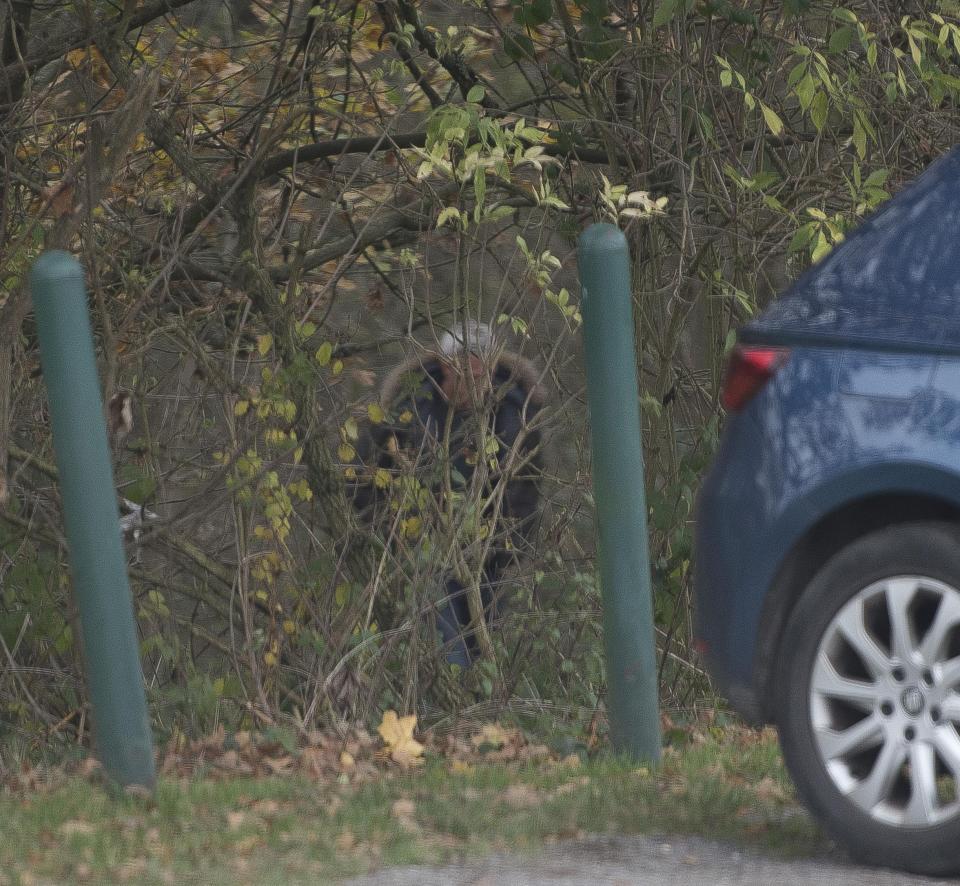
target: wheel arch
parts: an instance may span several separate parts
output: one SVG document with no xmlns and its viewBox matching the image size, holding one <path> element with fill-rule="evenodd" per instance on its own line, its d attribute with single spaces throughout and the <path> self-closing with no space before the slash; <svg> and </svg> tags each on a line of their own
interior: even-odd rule
<svg viewBox="0 0 960 886">
<path fill-rule="evenodd" d="M 892 487 L 862 490 L 820 510 L 797 531 L 775 574 L 761 608 L 754 665 L 754 686 L 764 719 L 769 721 L 771 716 L 776 654 L 787 621 L 803 590 L 828 560 L 850 543 L 870 533 L 898 523 L 936 521 L 960 524 L 960 477 L 950 472 L 923 470 L 923 482 L 907 487 Z"/>
</svg>

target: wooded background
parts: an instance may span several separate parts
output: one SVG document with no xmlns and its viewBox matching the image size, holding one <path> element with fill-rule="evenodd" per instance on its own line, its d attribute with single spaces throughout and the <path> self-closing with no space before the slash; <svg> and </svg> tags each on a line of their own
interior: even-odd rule
<svg viewBox="0 0 960 886">
<path fill-rule="evenodd" d="M 956 142 L 960 88 L 960 3 L 715 0 L 263 0 L 0 1 L 0 662 L 0 730 L 20 741 L 83 741 L 89 732 L 36 340 L 25 285 L 26 270 L 43 248 L 67 248 L 85 264 L 105 395 L 130 392 L 135 426 L 113 440 L 120 494 L 159 516 L 127 541 L 145 671 L 157 732 L 343 722 L 393 705 L 439 724 L 461 713 L 500 710 L 583 725 L 602 723 L 603 681 L 576 286 L 576 236 L 591 220 L 618 222 L 631 242 L 662 696 L 668 710 L 710 701 L 708 685 L 689 647 L 690 521 L 698 480 L 713 451 L 722 417 L 716 394 L 734 329 L 892 192 Z M 441 530 L 468 549 L 486 532 L 480 518 L 427 528 L 401 503 L 391 539 L 357 522 L 346 496 L 364 426 L 384 420 L 376 383 L 387 367 L 426 348 L 467 317 L 491 322 L 507 344 L 539 366 L 546 389 L 544 506 L 535 555 L 510 580 L 510 605 L 494 632 L 495 651 L 466 675 L 453 673 L 439 655 L 429 613 L 448 560 L 430 540 Z"/>
</svg>

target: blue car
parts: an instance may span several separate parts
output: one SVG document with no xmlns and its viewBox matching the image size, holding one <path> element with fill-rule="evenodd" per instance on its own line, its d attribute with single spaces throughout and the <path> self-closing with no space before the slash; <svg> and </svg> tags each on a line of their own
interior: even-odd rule
<svg viewBox="0 0 960 886">
<path fill-rule="evenodd" d="M 728 417 L 720 447 L 699 499 L 696 547 L 696 640 L 721 691 L 748 721 L 777 724 L 785 760 L 802 798 L 837 841 L 868 863 L 932 874 L 960 873 L 960 151 L 954 149 L 902 190 L 740 333 L 722 391 Z"/>
</svg>

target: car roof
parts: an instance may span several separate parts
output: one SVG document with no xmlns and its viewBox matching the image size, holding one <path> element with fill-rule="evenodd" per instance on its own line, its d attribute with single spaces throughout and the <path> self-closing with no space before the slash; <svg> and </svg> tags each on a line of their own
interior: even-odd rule
<svg viewBox="0 0 960 886">
<path fill-rule="evenodd" d="M 919 177 L 870 216 L 822 261 L 808 270 L 761 315 L 741 330 L 740 340 L 748 343 L 838 345 L 910 352 L 934 352 L 960 355 L 960 148 L 955 148 L 930 165 Z"/>
</svg>

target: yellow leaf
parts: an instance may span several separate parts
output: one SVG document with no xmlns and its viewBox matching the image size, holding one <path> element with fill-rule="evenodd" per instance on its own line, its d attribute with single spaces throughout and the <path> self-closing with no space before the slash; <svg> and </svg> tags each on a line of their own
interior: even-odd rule
<svg viewBox="0 0 960 886">
<path fill-rule="evenodd" d="M 415 539 L 420 535 L 422 527 L 422 522 L 419 517 L 413 516 L 402 521 L 401 526 L 404 536 L 410 539 Z"/>
<path fill-rule="evenodd" d="M 344 442 L 338 446 L 337 453 L 342 462 L 347 462 L 352 461 L 356 454 L 353 446 L 348 443 Z"/>
<path fill-rule="evenodd" d="M 409 410 L 404 410 L 399 416 L 399 421 L 402 423 L 409 423 L 413 417 L 413 413 Z"/>
<path fill-rule="evenodd" d="M 332 369 L 332 374 L 335 376 L 339 375 L 343 369 L 343 364 L 342 360 L 337 359 L 333 364 Z"/>
<path fill-rule="evenodd" d="M 283 628 L 284 632 L 288 634 L 293 634 L 296 630 L 296 625 L 292 620 L 288 619 L 283 622 Z"/>
<path fill-rule="evenodd" d="M 84 49 L 74 49 L 67 53 L 65 57 L 67 61 L 73 68 L 77 68 L 81 67 L 88 57 L 87 51 Z"/>
<path fill-rule="evenodd" d="M 257 348 L 258 352 L 261 356 L 265 356 L 271 349 L 273 345 L 273 334 L 268 333 L 257 336 Z"/>
<path fill-rule="evenodd" d="M 355 765 L 355 759 L 348 751 L 343 751 L 340 755 L 339 762 L 342 769 L 352 769 Z"/>
<path fill-rule="evenodd" d="M 269 651 L 264 654 L 263 659 L 265 664 L 269 667 L 275 667 L 278 662 L 278 657 L 271 651 Z"/>
<path fill-rule="evenodd" d="M 349 417 L 344 424 L 344 432 L 349 440 L 356 441 L 359 435 L 359 429 L 356 421 L 353 417 Z"/>
<path fill-rule="evenodd" d="M 384 714 L 381 724 L 378 728 L 378 732 L 386 745 L 393 760 L 402 765 L 407 766 L 421 762 L 424 746 L 412 738 L 416 724 L 416 715 L 411 715 L 400 718 L 394 710 L 388 710 Z"/>
<path fill-rule="evenodd" d="M 238 400 L 234 407 L 234 416 L 240 417 L 246 414 L 249 410 L 250 404 L 248 400 Z"/>
<path fill-rule="evenodd" d="M 471 742 L 476 749 L 484 745 L 489 745 L 496 749 L 504 747 L 509 742 L 509 736 L 498 723 L 486 724 L 482 727 L 481 732 L 472 736 Z"/>
<path fill-rule="evenodd" d="M 383 489 L 390 485 L 392 478 L 390 472 L 383 468 L 378 468 L 374 476 L 374 481 L 377 488 Z"/>
<path fill-rule="evenodd" d="M 379 404 L 375 403 L 370 403 L 367 407 L 368 416 L 371 422 L 375 424 L 378 424 L 384 421 L 385 417 L 385 413 Z"/>
</svg>

